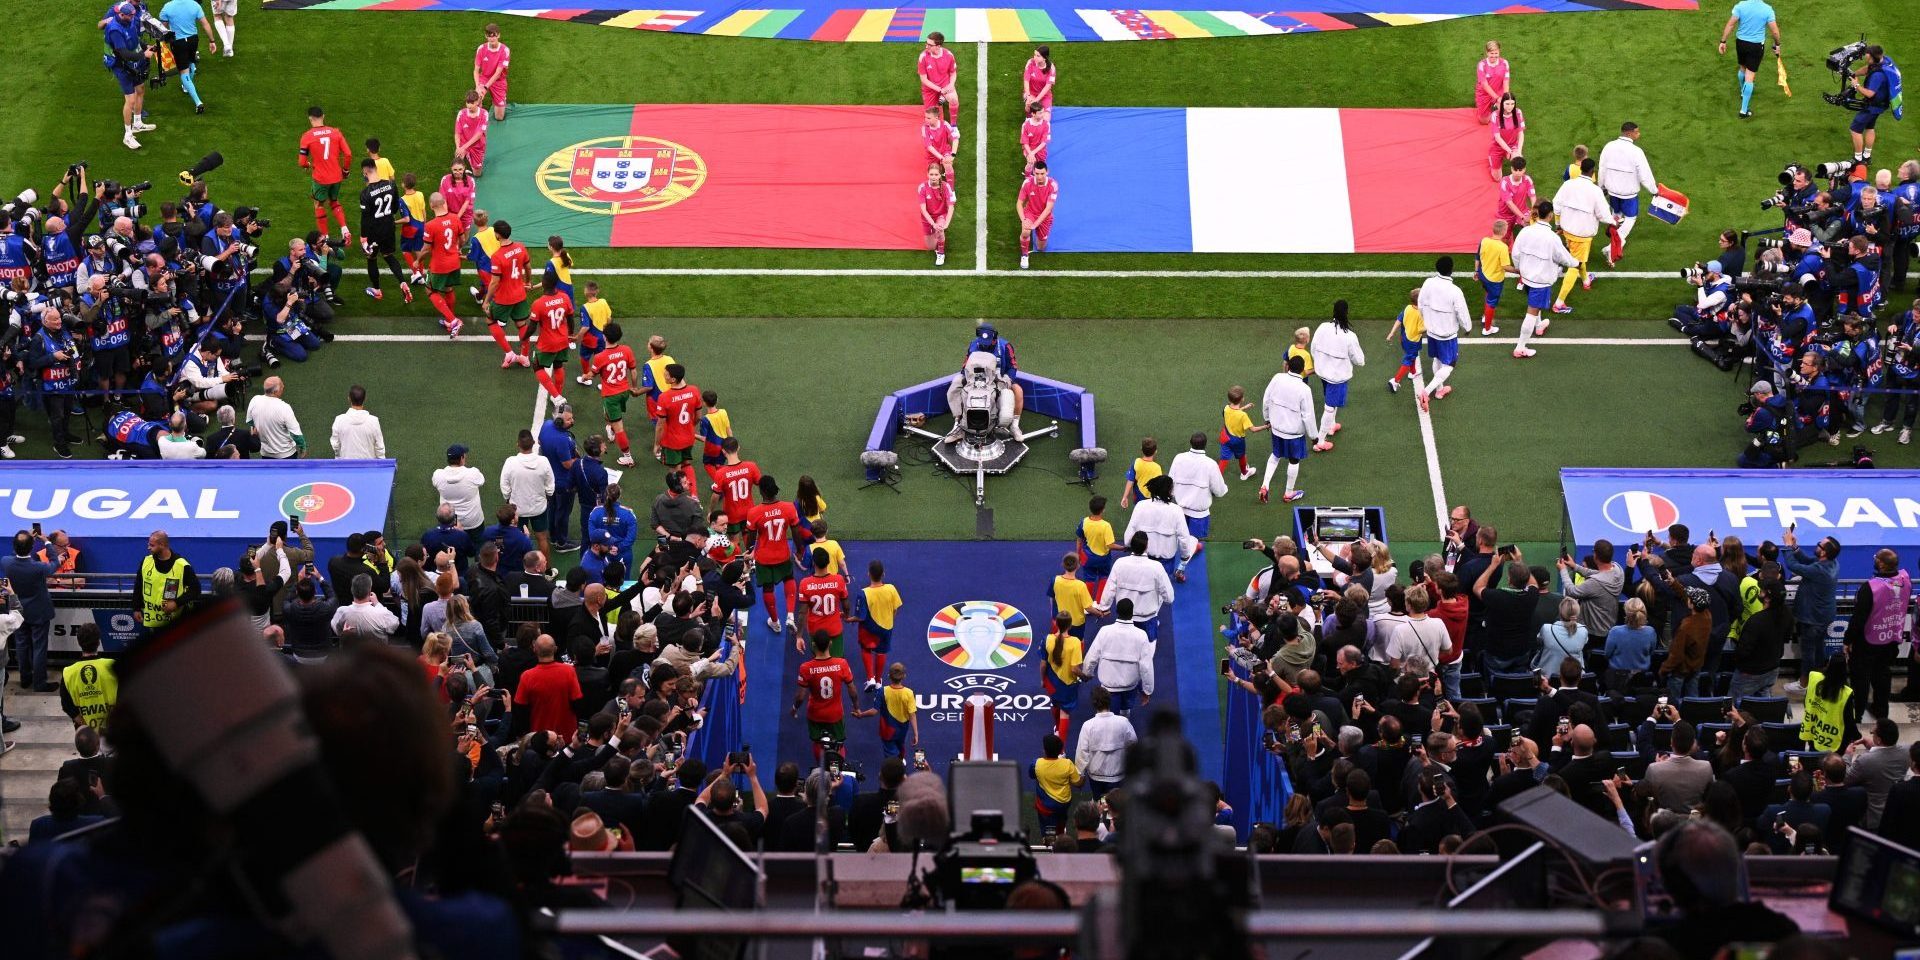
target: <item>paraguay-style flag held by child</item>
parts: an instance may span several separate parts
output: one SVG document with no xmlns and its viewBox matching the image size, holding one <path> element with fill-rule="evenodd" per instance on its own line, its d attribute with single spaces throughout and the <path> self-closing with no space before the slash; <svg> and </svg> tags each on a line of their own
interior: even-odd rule
<svg viewBox="0 0 1920 960">
<path fill-rule="evenodd" d="M 1688 197 L 1661 183 L 1651 201 L 1651 215 L 1669 224 L 1676 224 L 1688 214 Z"/>
</svg>

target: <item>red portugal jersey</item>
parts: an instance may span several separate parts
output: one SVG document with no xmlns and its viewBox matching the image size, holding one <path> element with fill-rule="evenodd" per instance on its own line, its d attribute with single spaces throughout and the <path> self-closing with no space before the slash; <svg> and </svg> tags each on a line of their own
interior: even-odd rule
<svg viewBox="0 0 1920 960">
<path fill-rule="evenodd" d="M 461 264 L 460 242 L 463 234 L 460 218 L 449 214 L 432 219 L 426 226 L 426 238 L 431 250 L 429 268 L 432 272 L 445 274 L 457 271 Z"/>
<path fill-rule="evenodd" d="M 824 633 L 831 636 L 841 635 L 848 601 L 848 589 L 845 579 L 838 575 L 817 575 L 803 578 L 797 586 L 799 599 L 808 604 L 806 624 L 809 636 Z"/>
<path fill-rule="evenodd" d="M 956 126 L 943 122 L 937 121 L 930 125 L 923 124 L 921 131 L 923 141 L 930 156 L 948 158 L 954 154 L 958 136 Z"/>
<path fill-rule="evenodd" d="M 678 450 L 691 448 L 694 443 L 699 411 L 703 403 L 700 389 L 691 384 L 683 384 L 678 387 L 665 390 L 656 402 L 659 414 L 665 425 L 660 441 L 661 447 Z"/>
<path fill-rule="evenodd" d="M 590 365 L 594 374 L 600 381 L 602 396 L 614 396 L 631 391 L 635 361 L 631 348 L 624 344 L 618 344 L 594 355 Z"/>
<path fill-rule="evenodd" d="M 756 564 L 767 566 L 791 561 L 790 537 L 799 520 L 797 509 L 791 502 L 782 500 L 774 503 L 763 503 L 752 507 L 748 514 L 747 521 L 757 537 L 754 548 L 754 559 Z"/>
<path fill-rule="evenodd" d="M 533 303 L 530 309 L 532 317 L 538 324 L 538 333 L 535 346 L 538 351 L 545 353 L 558 353 L 568 350 L 572 341 L 572 319 L 575 308 L 567 294 L 556 291 L 552 294 L 543 295 Z"/>
<path fill-rule="evenodd" d="M 525 302 L 527 295 L 527 282 L 530 260 L 530 256 L 525 246 L 516 241 L 508 241 L 497 248 L 490 258 L 493 271 L 497 279 L 493 292 L 492 301 L 499 304 L 511 305 Z"/>
<path fill-rule="evenodd" d="M 1030 219 L 1037 219 L 1043 211 L 1056 201 L 1059 190 L 1057 180 L 1050 177 L 1044 186 L 1040 185 L 1033 179 L 1027 179 L 1020 188 L 1018 195 L 1019 208 L 1024 216 Z"/>
<path fill-rule="evenodd" d="M 310 129 L 303 134 L 300 143 L 300 165 L 309 169 L 314 182 L 321 184 L 337 184 L 343 181 L 347 163 L 352 159 L 351 150 L 344 136 L 335 128 L 324 126 Z"/>
<path fill-rule="evenodd" d="M 957 71 L 957 61 L 953 53 L 945 47 L 923 49 L 918 58 L 917 69 L 918 74 L 936 86 L 944 88 L 954 81 Z"/>
<path fill-rule="evenodd" d="M 756 463 L 744 461 L 738 464 L 723 465 L 715 469 L 715 486 L 719 491 L 728 522 L 734 524 L 746 522 L 753 505 L 752 494 L 761 476 Z"/>
<path fill-rule="evenodd" d="M 1022 122 L 1020 134 L 1020 141 L 1023 148 L 1036 152 L 1038 159 L 1045 159 L 1045 149 L 1050 139 L 1050 123 L 1042 118 L 1034 117 Z"/>
<path fill-rule="evenodd" d="M 799 669 L 799 686 L 807 691 L 806 717 L 810 722 L 826 724 L 836 723 L 844 720 L 844 703 L 841 690 L 854 682 L 854 676 L 849 663 L 843 658 L 833 657 L 824 660 L 812 659 L 803 662 Z"/>
</svg>

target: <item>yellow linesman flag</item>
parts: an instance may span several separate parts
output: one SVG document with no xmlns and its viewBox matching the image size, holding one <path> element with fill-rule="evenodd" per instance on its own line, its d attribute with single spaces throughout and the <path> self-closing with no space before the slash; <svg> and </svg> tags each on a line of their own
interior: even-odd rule
<svg viewBox="0 0 1920 960">
<path fill-rule="evenodd" d="M 1783 58 L 1776 54 L 1777 83 L 1787 97 L 1791 97 L 1792 93 L 1788 83 L 1788 78 Z"/>
</svg>

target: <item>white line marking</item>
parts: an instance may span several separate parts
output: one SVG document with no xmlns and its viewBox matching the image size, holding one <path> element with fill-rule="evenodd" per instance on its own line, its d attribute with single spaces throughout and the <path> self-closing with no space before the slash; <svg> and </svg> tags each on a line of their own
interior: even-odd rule
<svg viewBox="0 0 1920 960">
<path fill-rule="evenodd" d="M 637 268 L 611 267 L 575 269 L 574 274 L 589 277 L 637 276 L 868 277 L 938 278 L 943 277 L 997 277 L 1114 279 L 1423 279 L 1431 272 L 1371 270 L 1055 270 L 979 269 L 957 272 L 933 268 Z M 1602 276 L 1606 279 L 1639 280 L 1672 280 L 1673 272 L 1644 271 L 1640 272 L 1613 272 Z M 984 262 L 985 231 L 980 229 L 976 238 L 976 262 Z M 985 203 L 977 203 L 980 219 L 985 217 Z M 263 274 L 271 272 L 261 267 L 252 273 Z"/>
<path fill-rule="evenodd" d="M 1529 343 L 1547 346 L 1615 347 L 1674 346 L 1684 347 L 1691 345 L 1689 340 L 1678 338 L 1535 338 Z M 448 338 L 443 335 L 411 334 L 344 334 L 336 337 L 334 342 L 349 343 L 429 343 L 448 342 Z M 1516 338 L 1479 338 L 1471 340 L 1464 338 L 1460 340 L 1462 346 L 1475 345 L 1512 347 L 1518 343 Z M 473 343 L 491 343 L 489 338 L 482 336 L 463 336 L 456 342 Z M 403 323 L 416 318 L 394 317 L 386 318 L 373 317 L 360 319 L 390 321 Z M 810 320 L 830 320 L 835 318 L 794 318 L 799 321 Z M 1076 323 L 1079 318 L 1054 318 Z M 1293 323 L 1293 320 L 1274 320 L 1278 323 Z"/>
<path fill-rule="evenodd" d="M 987 274 L 987 236 L 988 214 L 987 174 L 988 164 L 986 145 L 988 134 L 988 116 L 986 106 L 989 83 L 988 72 L 988 43 L 982 42 L 977 45 L 976 80 L 975 190 L 976 226 L 974 275 Z"/>
<path fill-rule="evenodd" d="M 547 390 L 535 380 L 535 387 L 536 397 L 534 403 L 531 429 L 537 439 L 546 419 L 549 395 Z"/>
<path fill-rule="evenodd" d="M 1416 393 L 1415 402 L 1426 464 L 1429 475 L 1436 520 L 1436 532 L 1444 538 L 1444 532 L 1447 528 L 1450 511 L 1444 489 L 1443 479 L 1431 417 L 1426 409 L 1419 407 L 1417 396 L 1425 391 L 1425 381 L 1417 368 L 1411 381 Z"/>
</svg>

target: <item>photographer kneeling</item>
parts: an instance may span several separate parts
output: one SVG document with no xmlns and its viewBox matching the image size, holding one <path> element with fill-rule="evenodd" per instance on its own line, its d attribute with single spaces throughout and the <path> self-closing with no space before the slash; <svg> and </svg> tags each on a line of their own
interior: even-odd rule
<svg viewBox="0 0 1920 960">
<path fill-rule="evenodd" d="M 297 362 L 305 362 L 310 351 L 319 349 L 324 343 L 323 338 L 311 330 L 305 321 L 309 303 L 294 287 L 291 279 L 284 279 L 268 288 L 261 301 L 261 312 L 267 319 L 269 334 L 263 356 L 267 365 L 277 367 L 282 357 Z"/>
<path fill-rule="evenodd" d="M 1783 396 L 1778 395 L 1768 380 L 1757 380 L 1750 389 L 1751 401 L 1738 409 L 1746 418 L 1745 429 L 1751 438 L 1749 444 L 1738 457 L 1736 465 L 1742 468 L 1778 468 L 1795 459 L 1796 455 L 1792 437 L 1794 414 Z"/>
<path fill-rule="evenodd" d="M 306 305 L 305 318 L 315 324 L 330 323 L 334 316 L 331 303 L 334 299 L 334 292 L 329 282 L 329 270 L 321 254 L 310 247 L 307 241 L 297 237 L 289 240 L 289 253 L 275 262 L 269 283 L 275 285 L 287 280 Z"/>
<path fill-rule="evenodd" d="M 245 377 L 241 374 L 230 371 L 220 354 L 218 346 L 208 338 L 198 343 L 182 364 L 179 374 L 179 379 L 191 388 L 186 399 L 187 407 L 199 417 L 193 426 L 203 428 L 206 422 L 206 416 L 223 403 L 230 403 L 237 407 L 243 407 L 242 393 Z"/>
<path fill-rule="evenodd" d="M 1678 331 L 1693 340 L 1713 342 L 1725 339 L 1729 336 L 1728 313 L 1732 300 L 1732 284 L 1724 275 L 1720 261 L 1711 261 L 1682 270 L 1682 278 L 1696 289 L 1696 302 L 1692 305 L 1680 304 L 1675 306 L 1672 323 Z"/>
</svg>

